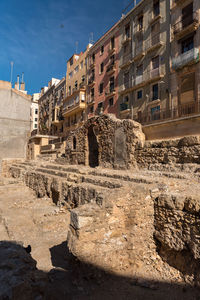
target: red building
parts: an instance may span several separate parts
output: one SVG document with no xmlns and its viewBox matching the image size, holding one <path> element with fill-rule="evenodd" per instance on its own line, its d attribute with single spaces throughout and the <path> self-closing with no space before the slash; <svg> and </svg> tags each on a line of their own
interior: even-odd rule
<svg viewBox="0 0 200 300">
<path fill-rule="evenodd" d="M 87 114 L 88 118 L 95 114 L 108 113 L 113 113 L 117 116 L 118 108 L 118 82 L 119 54 L 119 37 L 120 33 L 119 28 L 119 21 L 114 26 L 103 35 L 90 49 L 88 53 L 87 60 Z"/>
</svg>

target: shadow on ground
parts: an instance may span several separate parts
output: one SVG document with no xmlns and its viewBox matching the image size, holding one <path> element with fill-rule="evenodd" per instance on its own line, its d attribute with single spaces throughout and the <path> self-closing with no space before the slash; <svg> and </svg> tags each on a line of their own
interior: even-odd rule
<svg viewBox="0 0 200 300">
<path fill-rule="evenodd" d="M 122 300 L 151 300 L 155 299 L 168 300 L 200 300 L 200 293 L 199 289 L 186 285 L 180 285 L 172 283 L 155 282 L 150 279 L 145 281 L 143 278 L 129 278 L 107 273 L 99 268 L 79 261 L 70 253 L 65 242 L 50 248 L 51 257 L 54 268 L 48 273 L 35 270 L 35 262 L 22 246 L 12 242 L 4 241 L 0 243 L 0 259 L 6 256 L 9 260 L 8 266 L 5 268 L 5 262 L 0 261 L 0 299 L 27 300 L 37 299 L 58 300 L 66 299 L 75 300 L 111 300 L 117 299 Z M 29 275 L 29 294 L 27 294 L 22 290 L 27 288 L 27 284 L 23 286 L 23 284 L 19 286 L 18 292 L 15 285 L 15 297 L 9 297 L 5 298 L 5 287 L 5 283 L 8 279 L 8 276 L 21 276 L 28 275 L 29 272 L 36 272 L 37 276 Z M 23 259 L 22 273 L 16 271 L 14 267 L 19 267 L 19 261 Z M 26 260 L 29 261 L 31 268 L 25 268 Z M 11 263 L 12 262 L 13 275 L 10 273 Z M 34 292 L 30 292 L 31 287 Z M 22 295 L 30 295 L 25 297 Z"/>
</svg>

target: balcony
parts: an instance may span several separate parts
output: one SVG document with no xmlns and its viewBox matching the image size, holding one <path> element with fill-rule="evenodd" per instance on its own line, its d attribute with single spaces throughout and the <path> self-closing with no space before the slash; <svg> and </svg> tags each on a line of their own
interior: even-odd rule
<svg viewBox="0 0 200 300">
<path fill-rule="evenodd" d="M 151 71 L 146 71 L 144 74 L 144 78 L 145 82 L 149 84 L 150 83 L 154 81 L 158 81 L 160 79 L 164 77 L 164 72 L 162 72 L 161 67 L 158 67 L 154 69 L 149 70 Z"/>
<path fill-rule="evenodd" d="M 122 45 L 123 45 L 130 42 L 131 40 L 131 39 L 130 35 L 124 35 L 122 39 Z"/>
<path fill-rule="evenodd" d="M 110 55 L 115 53 L 116 49 L 115 47 L 109 47 L 108 50 L 108 54 Z"/>
<path fill-rule="evenodd" d="M 158 20 L 162 18 L 160 13 L 159 12 L 155 13 L 151 12 L 153 13 L 149 15 L 149 25 L 151 25 Z"/>
<path fill-rule="evenodd" d="M 183 18 L 180 21 L 173 25 L 173 30 L 174 36 L 178 39 L 180 39 L 189 34 L 197 30 L 197 29 L 199 25 L 198 14 L 199 13 L 195 12 L 194 13 L 187 16 Z"/>
<path fill-rule="evenodd" d="M 109 64 L 106 70 L 106 72 L 109 76 L 110 75 L 116 71 L 116 67 L 115 63 L 111 63 L 110 66 Z"/>
<path fill-rule="evenodd" d="M 131 79 L 129 79 L 125 81 L 124 82 L 121 89 L 122 92 L 126 91 L 127 93 L 127 90 L 131 89 L 133 85 L 132 86 L 132 82 Z"/>
<path fill-rule="evenodd" d="M 94 103 L 94 95 L 89 95 L 91 96 L 88 96 L 87 101 L 88 106 L 89 105 Z"/>
<path fill-rule="evenodd" d="M 141 115 L 134 118 L 134 120 L 135 120 L 144 125 L 145 124 L 157 123 L 162 122 L 166 120 L 177 120 L 181 118 L 188 118 L 200 114 L 200 103 L 198 102 L 193 101 L 186 104 L 181 104 L 177 106 L 172 109 L 164 109 L 156 110 L 152 112 L 145 112 L 141 113 Z"/>
<path fill-rule="evenodd" d="M 66 103 L 64 108 L 63 109 L 63 116 L 66 117 L 74 113 L 77 113 L 83 110 L 85 110 L 86 106 L 86 104 L 84 100 L 80 100 L 78 101 L 74 101 L 74 102 L 67 105 L 67 103 Z"/>
<path fill-rule="evenodd" d="M 140 44 L 136 45 L 135 49 L 135 53 L 133 59 L 133 61 L 135 61 L 139 60 L 145 55 L 143 43 L 138 43 Z"/>
<path fill-rule="evenodd" d="M 114 88 L 114 86 L 109 86 L 111 87 L 107 87 L 105 91 L 105 95 L 108 97 L 114 95 L 116 92 Z"/>
<path fill-rule="evenodd" d="M 134 28 L 134 34 L 136 35 L 143 34 L 144 29 L 142 24 L 136 24 Z"/>
<path fill-rule="evenodd" d="M 172 68 L 175 70 L 181 69 L 187 65 L 189 65 L 197 63 L 199 60 L 199 50 L 198 48 L 194 48 L 184 53 L 173 59 L 172 60 Z"/>
<path fill-rule="evenodd" d="M 88 79 L 88 85 L 90 86 L 94 84 L 95 84 L 95 80 L 94 82 L 95 78 L 96 77 L 92 76 Z"/>
<path fill-rule="evenodd" d="M 132 58 L 132 52 L 130 52 L 128 53 L 123 55 L 122 58 L 121 62 L 120 67 L 121 68 L 127 67 L 131 62 Z"/>
<path fill-rule="evenodd" d="M 85 81 L 82 81 L 79 85 L 79 89 L 85 89 L 86 88 L 86 84 Z"/>
<path fill-rule="evenodd" d="M 146 41 L 146 51 L 148 52 L 153 51 L 158 48 L 162 46 L 163 44 L 163 43 L 160 38 L 160 33 L 161 32 L 157 33 L 151 36 Z"/>
</svg>

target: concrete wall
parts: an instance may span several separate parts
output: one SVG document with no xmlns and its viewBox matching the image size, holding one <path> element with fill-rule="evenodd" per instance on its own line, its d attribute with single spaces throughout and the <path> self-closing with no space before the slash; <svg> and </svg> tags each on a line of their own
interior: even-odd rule
<svg viewBox="0 0 200 300">
<path fill-rule="evenodd" d="M 30 130 L 30 113 L 31 101 L 29 96 L 18 93 L 4 82 L 1 81 L 0 88 L 0 161 L 4 158 L 26 158 L 26 153 L 27 135 Z"/>
</svg>

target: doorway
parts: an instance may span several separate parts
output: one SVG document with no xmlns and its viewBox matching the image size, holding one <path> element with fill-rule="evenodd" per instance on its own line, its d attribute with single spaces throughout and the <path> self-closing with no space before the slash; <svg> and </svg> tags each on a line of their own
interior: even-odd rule
<svg viewBox="0 0 200 300">
<path fill-rule="evenodd" d="M 90 126 L 88 129 L 88 141 L 89 159 L 89 166 L 93 168 L 99 165 L 99 152 L 97 139 L 95 134 L 94 133 L 94 129 L 93 131 L 94 126 Z"/>
</svg>

